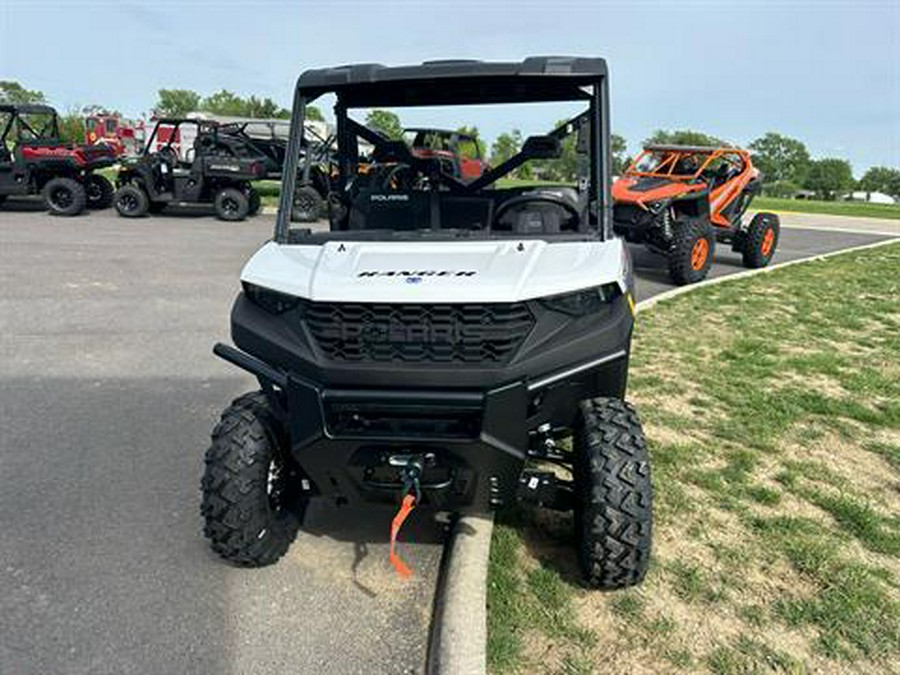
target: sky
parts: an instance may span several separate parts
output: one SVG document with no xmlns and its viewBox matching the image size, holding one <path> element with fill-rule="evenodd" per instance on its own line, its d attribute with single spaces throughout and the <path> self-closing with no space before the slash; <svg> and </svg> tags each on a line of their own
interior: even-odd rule
<svg viewBox="0 0 900 675">
<path fill-rule="evenodd" d="M 697 129 L 741 145 L 771 130 L 803 140 L 815 158 L 834 156 L 849 159 L 857 177 L 873 164 L 900 167 L 900 0 L 680 0 L 676 1 L 538 0 L 411 0 L 388 2 L 369 0 L 260 0 L 252 3 L 233 0 L 0 0 L 0 80 L 11 79 L 43 92 L 61 111 L 96 103 L 136 116 L 151 109 L 159 88 L 187 88 L 207 95 L 223 88 L 242 94 L 270 97 L 289 108 L 297 76 L 305 69 L 358 62 L 398 65 L 440 58 L 519 60 L 529 55 L 581 55 L 605 57 L 610 71 L 612 129 L 626 138 L 630 154 L 656 129 Z M 531 109 L 488 109 L 475 112 L 443 110 L 431 124 L 477 124 L 488 140 L 516 126 L 526 134 L 546 132 L 559 117 Z M 424 123 L 421 112 L 399 111 L 405 123 Z"/>
</svg>

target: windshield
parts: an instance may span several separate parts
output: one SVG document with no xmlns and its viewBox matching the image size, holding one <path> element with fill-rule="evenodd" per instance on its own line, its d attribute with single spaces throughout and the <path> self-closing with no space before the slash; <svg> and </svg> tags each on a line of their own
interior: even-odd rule
<svg viewBox="0 0 900 675">
<path fill-rule="evenodd" d="M 591 102 L 580 101 L 533 104 L 442 106 L 387 110 L 361 108 L 345 111 L 335 105 L 335 121 L 328 121 L 325 134 L 304 128 L 298 185 L 304 189 L 297 192 L 305 199 L 314 188 L 326 202 L 327 225 L 331 232 L 372 233 L 432 236 L 443 233 L 449 236 L 561 235 L 585 232 L 591 222 L 589 215 Z M 292 216 L 290 240 L 311 236 L 316 229 Z M 490 138 L 485 130 L 502 129 L 509 119 L 524 120 L 534 132 L 527 136 L 519 129 L 495 131 Z M 420 123 L 453 121 L 457 129 L 420 126 L 403 128 L 405 119 Z"/>
</svg>

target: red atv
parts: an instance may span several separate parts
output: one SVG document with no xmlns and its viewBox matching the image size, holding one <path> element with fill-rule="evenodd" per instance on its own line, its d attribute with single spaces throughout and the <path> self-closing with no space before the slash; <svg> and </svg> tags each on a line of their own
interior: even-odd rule
<svg viewBox="0 0 900 675">
<path fill-rule="evenodd" d="M 86 208 L 97 209 L 109 207 L 112 203 L 113 187 L 109 180 L 93 171 L 114 165 L 116 159 L 112 150 L 104 145 L 76 145 L 64 143 L 60 138 L 57 112 L 52 107 L 32 104 L 0 104 L 0 199 L 0 204 L 10 195 L 42 195 L 50 212 L 59 215 L 76 215 Z"/>
<path fill-rule="evenodd" d="M 413 155 L 422 158 L 438 158 L 442 165 L 442 171 L 459 179 L 464 182 L 470 182 L 480 178 L 487 168 L 487 163 L 483 160 L 479 142 L 474 136 L 458 131 L 427 128 L 406 128 L 403 133 L 412 150 Z"/>
<path fill-rule="evenodd" d="M 733 250 L 742 254 L 744 265 L 752 269 L 767 266 L 775 254 L 780 232 L 778 215 L 770 213 L 757 213 L 746 226 L 743 217 L 753 198 L 760 192 L 761 174 L 752 164 L 749 153 L 743 149 L 668 145 L 649 145 L 639 154 L 613 187 L 615 231 L 629 241 L 643 243 L 650 249 L 667 257 L 670 277 L 678 285 L 696 282 L 706 277 L 712 262 L 716 242 L 730 243 Z"/>
</svg>

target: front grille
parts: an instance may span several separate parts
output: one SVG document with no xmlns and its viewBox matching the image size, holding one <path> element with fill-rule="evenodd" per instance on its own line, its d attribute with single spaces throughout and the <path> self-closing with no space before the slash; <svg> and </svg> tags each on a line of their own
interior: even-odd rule
<svg viewBox="0 0 900 675">
<path fill-rule="evenodd" d="M 481 428 L 482 408 L 440 406 L 432 405 L 396 405 L 347 402 L 326 402 L 324 409 L 327 428 L 333 436 L 366 436 L 373 437 L 384 436 L 462 438 L 476 438 Z"/>
<path fill-rule="evenodd" d="M 305 302 L 301 309 L 306 326 L 323 354 L 330 360 L 356 362 L 420 362 L 474 364 L 503 364 L 510 360 L 533 326 L 534 318 L 525 303 L 478 304 L 382 304 Z"/>
</svg>

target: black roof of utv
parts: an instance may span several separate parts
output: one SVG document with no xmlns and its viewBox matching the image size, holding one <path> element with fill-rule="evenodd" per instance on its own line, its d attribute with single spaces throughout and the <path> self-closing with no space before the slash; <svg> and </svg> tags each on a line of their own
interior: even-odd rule
<svg viewBox="0 0 900 675">
<path fill-rule="evenodd" d="M 506 103 L 536 101 L 557 101 L 587 99 L 592 95 L 580 88 L 607 76 L 606 60 L 599 58 L 556 56 L 527 57 L 522 62 L 485 62 L 473 60 L 452 60 L 428 61 L 418 65 L 389 67 L 379 64 L 361 64 L 309 70 L 299 77 L 297 87 L 300 94 L 309 100 L 328 92 L 335 92 L 346 107 L 377 107 L 431 105 L 449 105 L 469 103 Z"/>
<path fill-rule="evenodd" d="M 18 114 L 45 114 L 56 115 L 57 111 L 53 107 L 42 104 L 20 103 L 0 103 L 0 112 L 12 112 Z"/>
</svg>

